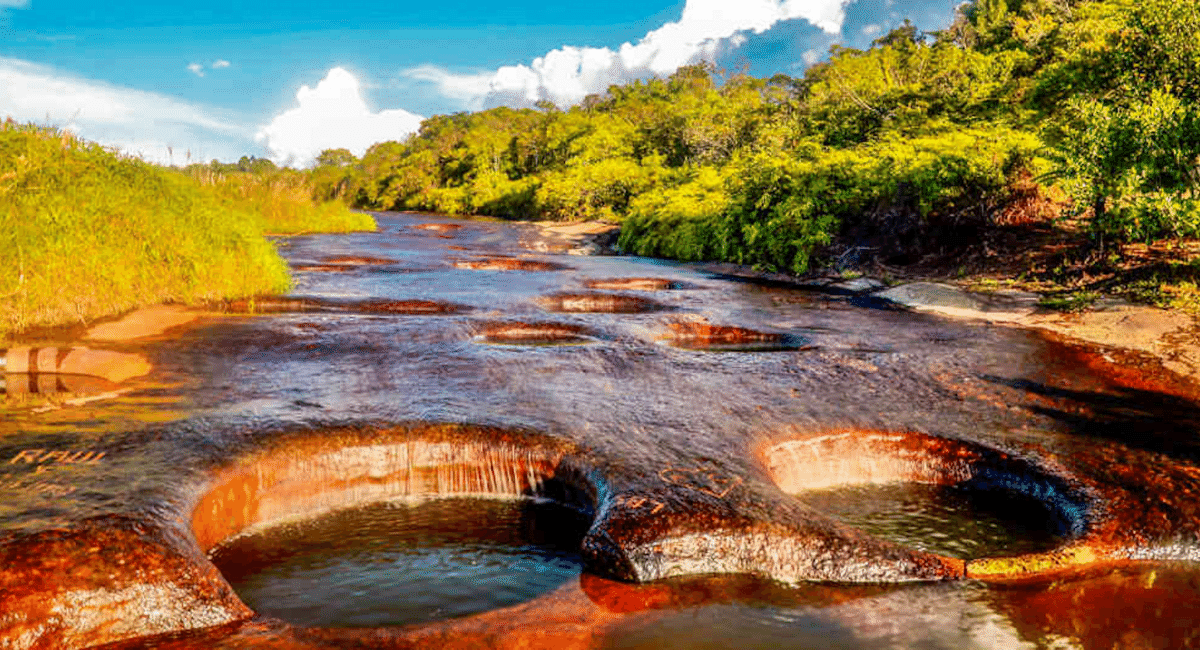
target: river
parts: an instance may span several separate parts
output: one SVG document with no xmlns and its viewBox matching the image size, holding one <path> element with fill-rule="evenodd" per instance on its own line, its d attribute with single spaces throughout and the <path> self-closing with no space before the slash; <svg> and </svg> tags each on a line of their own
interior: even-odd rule
<svg viewBox="0 0 1200 650">
<path fill-rule="evenodd" d="M 280 239 L 297 281 L 289 297 L 227 304 L 168 334 L 106 347 L 147 357 L 155 370 L 102 401 L 8 400 L 0 433 L 0 647 L 308 648 L 441 646 L 659 648 L 1040 648 L 1191 647 L 1200 635 L 1200 409 L 1194 388 L 1146 357 L 1066 341 L 1016 327 L 913 313 L 860 294 L 714 274 L 696 266 L 623 256 L 578 256 L 538 252 L 535 226 L 380 213 L 379 232 Z M 70 347 L 81 328 L 37 332 L 30 345 Z"/>
</svg>

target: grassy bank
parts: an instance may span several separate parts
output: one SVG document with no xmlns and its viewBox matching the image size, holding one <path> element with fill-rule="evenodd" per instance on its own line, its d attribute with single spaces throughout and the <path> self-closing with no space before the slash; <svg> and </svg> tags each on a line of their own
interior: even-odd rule
<svg viewBox="0 0 1200 650">
<path fill-rule="evenodd" d="M 374 226 L 342 206 L 316 206 L 306 193 L 301 200 L 266 183 L 224 179 L 206 183 L 181 172 L 124 157 L 62 131 L 7 121 L 0 125 L 0 341 L 28 327 L 86 321 L 144 305 L 171 301 L 185 303 L 286 291 L 291 283 L 286 265 L 264 233 L 337 230 Z"/>
<path fill-rule="evenodd" d="M 188 175 L 213 193 L 231 210 L 247 210 L 262 218 L 266 234 L 287 234 L 345 232 L 372 230 L 376 227 L 374 220 L 365 213 L 351 211 L 341 202 L 314 202 L 312 185 L 307 174 L 289 169 L 273 169 L 259 173 L 215 171 L 212 167 L 194 166 L 187 169 Z"/>
</svg>

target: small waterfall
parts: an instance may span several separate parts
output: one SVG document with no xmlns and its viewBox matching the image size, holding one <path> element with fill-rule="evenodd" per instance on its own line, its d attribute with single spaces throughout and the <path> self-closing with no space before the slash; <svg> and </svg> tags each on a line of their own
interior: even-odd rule
<svg viewBox="0 0 1200 650">
<path fill-rule="evenodd" d="M 515 498 L 544 496 L 545 482 L 554 478 L 564 455 L 504 443 L 415 440 L 380 442 L 329 447 L 316 440 L 283 445 L 220 471 L 212 487 L 199 501 L 193 512 L 193 529 L 204 551 L 225 539 L 251 528 L 291 519 L 306 518 L 332 510 L 394 499 L 417 500 L 446 497 Z"/>
</svg>

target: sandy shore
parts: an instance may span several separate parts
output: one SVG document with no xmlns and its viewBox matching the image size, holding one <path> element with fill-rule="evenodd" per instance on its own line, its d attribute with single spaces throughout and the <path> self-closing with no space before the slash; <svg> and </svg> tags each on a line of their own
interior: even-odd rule
<svg viewBox="0 0 1200 650">
<path fill-rule="evenodd" d="M 1095 308 L 1079 313 L 1067 314 L 1038 307 L 1040 295 L 1016 291 L 1000 291 L 992 293 L 977 293 L 947 284 L 915 282 L 872 293 L 876 296 L 917 311 L 935 313 L 954 318 L 974 319 L 1045 330 L 1091 344 L 1144 352 L 1160 359 L 1166 369 L 1200 383 L 1200 322 L 1186 313 L 1117 301 L 1101 301 Z"/>
</svg>

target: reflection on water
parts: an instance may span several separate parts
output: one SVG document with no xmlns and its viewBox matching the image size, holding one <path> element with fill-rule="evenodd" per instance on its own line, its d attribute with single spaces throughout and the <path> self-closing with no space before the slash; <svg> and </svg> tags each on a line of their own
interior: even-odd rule
<svg viewBox="0 0 1200 650">
<path fill-rule="evenodd" d="M 713 578 L 666 581 L 663 587 L 674 591 L 676 601 L 653 616 L 619 626 L 604 641 L 601 647 L 639 650 L 740 648 L 813 650 L 940 649 L 1014 649 L 1038 647 L 1039 637 L 1023 638 L 1018 628 L 992 609 L 993 591 L 977 583 L 951 583 L 916 586 L 859 586 L 812 584 L 790 587 L 751 577 Z"/>
<path fill-rule="evenodd" d="M 1052 549 L 1062 541 L 1055 534 L 1054 519 L 1040 502 L 1020 495 L 914 483 L 888 483 L 882 484 L 848 486 L 799 492 L 797 496 L 815 509 L 861 530 L 909 547 L 961 559 L 971 559 L 1041 552 Z"/>
<path fill-rule="evenodd" d="M 316 519 L 281 525 L 233 539 L 213 550 L 212 559 L 245 602 L 259 614 L 313 627 L 365 627 L 392 626 L 452 618 L 517 604 L 546 593 L 580 574 L 579 544 L 589 522 L 573 510 L 548 502 L 453 498 L 414 503 L 392 502 L 336 512 Z"/>
</svg>

